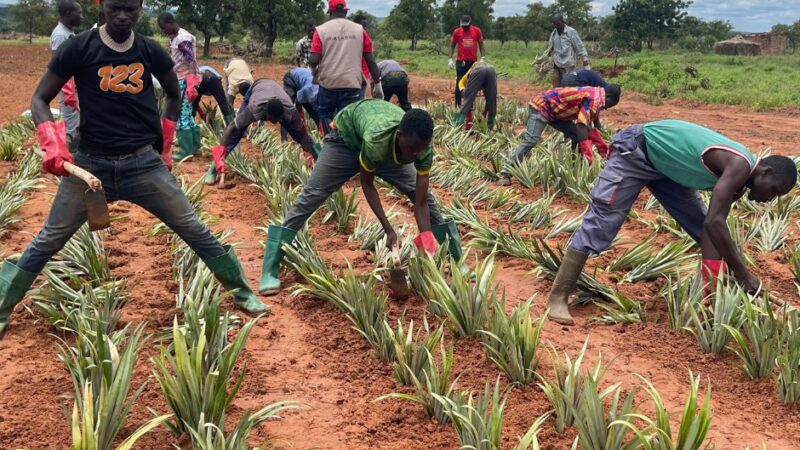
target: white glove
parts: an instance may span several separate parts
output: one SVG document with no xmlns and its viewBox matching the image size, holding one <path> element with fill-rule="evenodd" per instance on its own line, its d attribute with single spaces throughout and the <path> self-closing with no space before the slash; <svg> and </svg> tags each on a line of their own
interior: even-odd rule
<svg viewBox="0 0 800 450">
<path fill-rule="evenodd" d="M 587 70 L 591 70 L 591 67 L 588 60 L 584 62 L 584 69 Z"/>
<path fill-rule="evenodd" d="M 380 82 L 373 84 L 372 89 L 372 98 L 377 99 L 383 99 L 384 95 L 381 84 Z"/>
<path fill-rule="evenodd" d="M 455 64 L 452 58 L 449 58 L 448 63 L 449 70 L 450 69 L 455 69 Z"/>
<path fill-rule="evenodd" d="M 483 55 L 480 59 L 480 62 L 485 62 L 485 58 Z"/>
</svg>

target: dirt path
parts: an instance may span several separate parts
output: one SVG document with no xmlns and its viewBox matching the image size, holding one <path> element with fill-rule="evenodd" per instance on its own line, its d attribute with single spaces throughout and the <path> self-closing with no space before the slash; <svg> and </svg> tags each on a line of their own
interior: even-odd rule
<svg viewBox="0 0 800 450">
<path fill-rule="evenodd" d="M 249 371 L 233 409 L 234 420 L 244 410 L 287 398 L 299 401 L 306 407 L 301 411 L 289 413 L 283 421 L 264 424 L 254 432 L 253 446 L 270 437 L 279 439 L 279 448 L 364 449 L 450 449 L 459 446 L 452 428 L 426 420 L 419 407 L 396 401 L 373 403 L 374 398 L 397 389 L 389 367 L 370 357 L 367 345 L 351 328 L 349 322 L 331 305 L 309 299 L 292 297 L 288 289 L 270 300 L 274 313 L 255 328 L 242 358 Z M 750 382 L 740 373 L 735 355 L 714 358 L 702 353 L 693 338 L 670 331 L 665 321 L 633 326 L 599 326 L 588 321 L 597 311 L 593 306 L 577 309 L 578 326 L 568 329 L 549 323 L 545 325 L 544 340 L 574 355 L 589 336 L 588 365 L 602 352 L 604 359 L 617 359 L 605 380 L 623 383 L 626 389 L 640 384 L 633 374 L 638 373 L 653 381 L 672 411 L 682 406 L 688 389 L 688 370 L 712 381 L 714 413 L 711 435 L 718 449 L 760 448 L 762 440 L 772 449 L 800 448 L 795 438 L 800 432 L 800 411 L 780 405 L 772 381 Z M 72 389 L 56 350 L 50 327 L 18 307 L 14 325 L 0 343 L 0 448 L 65 448 L 70 436 L 61 409 L 70 404 L 59 397 Z M 143 233 L 155 220 L 136 206 L 121 204 L 112 210 L 123 217 L 106 240 L 115 274 L 132 282 L 131 298 L 123 310 L 125 321 L 148 321 L 150 333 L 170 325 L 174 312 L 174 283 L 169 280 L 170 254 L 164 239 L 147 239 Z M 628 98 L 608 116 L 616 123 L 634 121 L 628 117 L 682 117 L 692 120 L 711 120 L 711 125 L 758 149 L 765 145 L 746 136 L 762 136 L 786 143 L 781 147 L 773 143 L 775 152 L 790 153 L 797 142 L 798 113 L 769 114 L 749 112 L 735 108 L 695 107 L 673 103 L 658 108 Z M 233 230 L 232 242 L 241 242 L 237 250 L 251 285 L 255 286 L 260 273 L 262 230 L 268 218 L 260 192 L 242 183 L 230 191 L 210 190 L 204 208 L 220 219 L 211 228 Z M 28 96 L 49 53 L 26 47 L 0 47 L 0 67 L 21 67 L 0 74 L 7 95 L 0 99 L 0 122 L 27 108 Z M 500 257 L 497 280 L 506 291 L 509 308 L 536 294 L 537 316 L 551 284 L 529 275 L 532 266 L 517 259 Z M 549 405 L 535 385 L 511 391 L 503 440 L 508 448 Z M 44 190 L 33 193 L 21 213 L 23 220 L 0 241 L 6 255 L 22 250 L 42 224 L 55 188 L 49 184 Z M 456 373 L 463 373 L 461 387 L 477 389 L 500 374 L 485 358 L 479 344 L 471 339 L 456 342 Z M 346 256 L 358 270 L 370 266 L 369 257 L 329 224 L 312 226 L 324 259 L 341 268 Z M 788 266 L 771 255 L 755 255 L 760 267 L 757 275 L 770 278 L 797 305 Z M 156 382 L 151 380 L 122 434 L 127 434 L 150 417 L 146 407 L 166 410 Z M 661 280 L 653 283 L 624 285 L 623 292 L 642 300 L 650 315 L 665 317 L 666 307 L 656 296 Z M 449 98 L 450 81 L 414 78 L 413 101 L 420 102 L 427 98 Z M 574 435 L 558 436 L 549 422 L 541 436 L 545 449 L 567 449 Z M 141 440 L 139 448 L 171 449 L 172 435 L 159 430 Z M 150 378 L 152 346 L 139 359 L 134 387 Z M 401 305 L 391 304 L 392 318 L 407 307 L 410 317 L 422 318 L 424 306 L 418 298 Z M 193 181 L 203 174 L 207 160 L 190 161 L 180 169 Z M 643 224 L 631 223 L 624 228 L 626 237 L 635 241 L 649 233 Z M 287 67 L 256 65 L 257 75 L 279 79 Z M 590 263 L 601 267 L 620 254 L 620 248 Z M 560 198 L 555 206 L 579 213 L 577 206 Z M 503 83 L 501 93 L 511 95 L 519 86 Z M 551 365 L 543 353 L 542 372 L 550 377 Z M 644 396 L 640 396 L 645 412 L 651 408 Z M 284 284 L 289 287 L 294 279 L 284 274 Z M 449 199 L 450 193 L 439 191 L 439 198 Z"/>
</svg>

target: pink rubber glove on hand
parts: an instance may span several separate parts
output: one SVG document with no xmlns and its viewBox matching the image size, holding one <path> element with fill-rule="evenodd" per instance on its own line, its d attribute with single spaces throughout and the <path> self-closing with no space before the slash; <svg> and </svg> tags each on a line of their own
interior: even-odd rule
<svg viewBox="0 0 800 450">
<path fill-rule="evenodd" d="M 594 145 L 598 152 L 602 157 L 606 159 L 610 156 L 608 144 L 604 141 L 601 134 L 599 130 L 595 128 L 588 131 L 589 138 Z"/>
<path fill-rule="evenodd" d="M 215 164 L 216 170 L 218 174 L 225 173 L 227 170 L 224 160 L 225 160 L 225 147 L 221 145 L 216 146 L 212 147 L 211 151 L 213 159 Z"/>
<path fill-rule="evenodd" d="M 72 108 L 76 111 L 78 109 L 76 89 L 74 78 L 70 78 L 67 82 L 62 88 L 62 91 L 64 95 L 64 105 Z"/>
<path fill-rule="evenodd" d="M 163 139 L 161 156 L 164 163 L 171 172 L 173 167 L 172 152 L 172 148 L 176 127 L 176 122 L 165 117 L 161 121 Z"/>
<path fill-rule="evenodd" d="M 413 241 L 417 249 L 423 249 L 429 256 L 433 255 L 438 247 L 438 244 L 435 237 L 431 231 L 426 231 L 419 234 Z"/>
<path fill-rule="evenodd" d="M 591 140 L 587 139 L 579 142 L 581 152 L 589 164 L 592 164 L 593 158 L 593 154 L 592 150 L 593 148 Z"/>
<path fill-rule="evenodd" d="M 74 160 L 68 149 L 66 141 L 66 125 L 63 121 L 56 124 L 51 121 L 40 123 L 36 128 L 38 141 L 41 148 L 45 153 L 42 165 L 45 172 L 58 176 L 69 176 L 70 174 L 64 169 L 64 162 L 74 163 Z"/>
<path fill-rule="evenodd" d="M 201 80 L 200 75 L 187 75 L 185 78 L 186 85 L 186 89 L 185 93 L 186 97 L 189 102 L 194 102 L 198 95 L 198 88 L 200 84 Z"/>
<path fill-rule="evenodd" d="M 715 260 L 703 259 L 701 263 L 701 276 L 703 284 L 705 287 L 705 292 L 709 296 L 716 287 L 716 283 L 721 275 L 723 275 L 727 269 L 723 260 Z"/>
</svg>

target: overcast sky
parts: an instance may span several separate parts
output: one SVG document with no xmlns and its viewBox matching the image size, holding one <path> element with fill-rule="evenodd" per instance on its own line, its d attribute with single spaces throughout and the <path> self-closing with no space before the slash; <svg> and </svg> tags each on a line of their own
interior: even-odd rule
<svg viewBox="0 0 800 450">
<path fill-rule="evenodd" d="M 722 19 L 729 20 L 736 30 L 747 31 L 769 31 L 772 25 L 778 23 L 792 23 L 800 18 L 800 0 L 694 0 L 693 4 L 689 9 L 689 13 L 707 20 Z M 351 10 L 364 9 L 379 17 L 385 17 L 398 0 L 348 0 L 348 5 Z M 494 9 L 496 17 L 524 13 L 529 2 L 524 0 L 495 0 Z M 606 15 L 612 12 L 611 7 L 616 4 L 618 0 L 594 0 L 593 5 L 593 15 Z M 545 4 L 551 4 L 555 0 L 541 0 Z"/>
</svg>

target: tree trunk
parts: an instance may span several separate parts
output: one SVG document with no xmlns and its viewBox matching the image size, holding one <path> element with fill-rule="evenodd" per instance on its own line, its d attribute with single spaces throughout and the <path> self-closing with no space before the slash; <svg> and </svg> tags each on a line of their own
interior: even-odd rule
<svg viewBox="0 0 800 450">
<path fill-rule="evenodd" d="M 417 39 L 416 35 L 414 36 L 412 36 L 411 41 L 410 49 L 411 51 L 415 51 L 417 47 Z"/>
<path fill-rule="evenodd" d="M 204 34 L 203 58 L 208 58 L 210 55 L 210 47 L 212 36 L 211 32 L 208 32 Z"/>
<path fill-rule="evenodd" d="M 267 20 L 265 30 L 265 52 L 264 57 L 273 57 L 273 46 L 275 41 L 277 37 L 277 28 L 273 20 Z"/>
<path fill-rule="evenodd" d="M 33 34 L 33 22 L 32 19 L 30 23 L 29 21 L 28 32 L 28 36 L 29 44 L 32 44 L 33 37 L 32 32 Z"/>
</svg>

